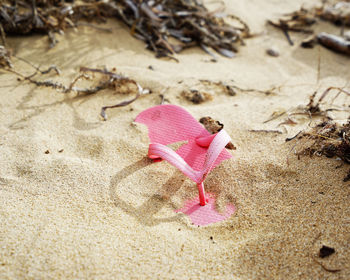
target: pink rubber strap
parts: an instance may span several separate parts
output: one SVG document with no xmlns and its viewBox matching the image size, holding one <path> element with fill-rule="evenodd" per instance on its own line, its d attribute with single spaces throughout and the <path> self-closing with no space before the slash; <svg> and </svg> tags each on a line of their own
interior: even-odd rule
<svg viewBox="0 0 350 280">
<path fill-rule="evenodd" d="M 217 134 L 211 134 L 213 135 L 203 137 L 199 137 L 195 139 L 197 145 L 198 145 L 205 148 L 208 147 L 213 140 L 216 135 Z"/>
<path fill-rule="evenodd" d="M 211 170 L 216 160 L 219 156 L 221 152 L 225 147 L 231 140 L 230 136 L 226 132 L 225 130 L 221 130 L 221 131 L 212 137 L 210 136 L 205 138 L 203 143 L 207 143 L 208 139 L 211 140 L 207 153 L 205 161 L 202 169 L 198 171 L 195 170 L 185 162 L 183 158 L 174 151 L 168 147 L 164 145 L 160 144 L 152 143 L 149 146 L 148 156 L 153 159 L 161 158 L 167 161 L 171 164 L 176 167 L 192 180 L 197 183 L 199 193 L 200 201 L 200 205 L 205 205 L 206 201 L 205 197 L 205 193 L 203 183 L 207 175 Z"/>
</svg>

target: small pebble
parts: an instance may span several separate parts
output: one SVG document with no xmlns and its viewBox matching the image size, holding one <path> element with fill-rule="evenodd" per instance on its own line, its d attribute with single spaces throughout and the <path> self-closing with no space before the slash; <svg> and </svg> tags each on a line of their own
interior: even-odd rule
<svg viewBox="0 0 350 280">
<path fill-rule="evenodd" d="M 276 57 L 278 57 L 280 54 L 278 50 L 274 48 L 270 48 L 266 50 L 266 53 L 271 56 Z"/>
<path fill-rule="evenodd" d="M 335 254 L 335 249 L 331 247 L 323 245 L 321 249 L 320 247 L 319 256 L 320 258 L 324 258 L 329 256 L 333 254 L 334 252 Z"/>
</svg>

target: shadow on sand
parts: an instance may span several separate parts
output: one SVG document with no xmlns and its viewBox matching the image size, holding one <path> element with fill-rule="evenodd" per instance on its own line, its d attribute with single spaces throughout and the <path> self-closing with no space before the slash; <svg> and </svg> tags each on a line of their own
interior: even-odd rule
<svg viewBox="0 0 350 280">
<path fill-rule="evenodd" d="M 117 195 L 117 189 L 119 182 L 141 169 L 153 163 L 152 161 L 146 157 L 122 169 L 113 176 L 110 183 L 110 196 L 115 206 L 121 209 L 129 215 L 134 217 L 142 224 L 148 226 L 154 226 L 166 222 L 181 221 L 181 215 L 177 214 L 167 218 L 155 218 L 154 216 L 165 206 L 169 204 L 169 200 L 158 194 L 160 191 L 165 194 L 165 197 L 170 198 L 180 189 L 184 182 L 183 174 L 180 171 L 176 170 L 173 174 L 163 185 L 157 193 L 152 195 L 140 207 L 135 207 L 126 202 Z"/>
</svg>

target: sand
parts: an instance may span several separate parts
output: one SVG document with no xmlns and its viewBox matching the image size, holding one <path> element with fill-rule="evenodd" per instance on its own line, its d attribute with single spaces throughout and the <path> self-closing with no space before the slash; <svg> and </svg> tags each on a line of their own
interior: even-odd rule
<svg viewBox="0 0 350 280">
<path fill-rule="evenodd" d="M 47 88 L 39 88 L 17 80 L 13 74 L 1 73 L 0 78 L 0 279 L 350 279 L 350 232 L 349 183 L 342 182 L 349 168 L 336 160 L 319 157 L 296 157 L 291 151 L 296 142 L 285 142 L 286 138 L 307 127 L 308 118 L 301 115 L 297 126 L 280 125 L 282 118 L 263 124 L 273 113 L 307 104 L 309 96 L 317 89 L 321 92 L 329 86 L 345 86 L 350 76 L 348 69 L 350 59 L 321 48 L 311 50 L 289 45 L 282 33 L 264 24 L 267 19 L 298 9 L 303 1 L 227 1 L 227 10 L 241 16 L 258 36 L 248 40 L 235 59 L 220 58 L 218 63 L 207 62 L 211 59 L 199 49 L 190 49 L 177 56 L 179 63 L 154 58 L 154 54 L 144 49 L 143 43 L 131 37 L 121 24 L 110 20 L 106 26 L 114 28 L 112 33 L 97 32 L 90 27 L 79 27 L 79 32 L 67 31 L 55 48 L 47 50 L 47 38 L 40 36 L 8 39 L 14 54 L 44 67 L 55 63 L 62 71 L 59 81 L 68 83 L 76 74 L 80 66 L 116 68 L 119 72 L 136 79 L 142 86 L 152 89 L 153 93 L 126 107 L 108 111 L 108 120 L 104 122 L 98 117 L 101 106 L 114 104 L 133 97 L 106 91 L 87 97 L 61 94 Z M 146 128 L 133 122 L 139 112 L 160 103 L 160 94 L 164 94 L 170 103 L 182 106 L 198 119 L 207 115 L 222 122 L 237 148 L 232 158 L 213 170 L 206 182 L 207 189 L 217 195 L 219 210 L 227 203 L 235 203 L 237 212 L 226 221 L 204 227 L 193 226 L 188 217 L 174 212 L 188 199 L 196 196 L 196 189 L 192 182 L 165 162 L 154 164 L 146 158 L 149 141 Z M 199 105 L 192 104 L 181 97 L 182 89 L 201 88 L 200 79 L 229 82 L 244 88 L 264 90 L 280 87 L 270 96 L 259 92 L 238 92 L 236 96 L 229 96 L 217 88 L 207 89 L 215 95 L 213 100 Z M 317 257 L 322 244 L 335 248 L 335 254 L 323 259 Z M 24 73 L 33 72 L 29 66 L 14 58 L 14 65 Z M 278 58 L 265 55 L 268 47 L 276 47 L 281 52 Z M 323 23 L 316 28 L 335 32 L 336 27 Z M 278 130 L 283 133 L 251 132 L 258 129 Z M 349 100 L 341 95 L 337 101 L 345 104 Z M 300 41 L 303 35 L 292 34 L 293 40 Z M 318 75 L 318 57 L 320 57 L 320 71 Z"/>
</svg>

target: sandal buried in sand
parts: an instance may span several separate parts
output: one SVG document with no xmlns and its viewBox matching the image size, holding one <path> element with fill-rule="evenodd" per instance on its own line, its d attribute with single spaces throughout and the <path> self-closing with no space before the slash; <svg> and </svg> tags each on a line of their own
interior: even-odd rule
<svg viewBox="0 0 350 280">
<path fill-rule="evenodd" d="M 232 157 L 224 148 L 231 140 L 230 136 L 222 129 L 220 132 L 212 135 L 194 118 L 185 110 L 179 106 L 171 105 L 159 105 L 141 112 L 134 121 L 145 124 L 148 128 L 150 141 L 148 156 L 156 161 L 163 159 L 176 167 L 197 184 L 199 195 L 199 205 L 197 199 L 195 203 L 191 202 L 185 204 L 192 209 L 180 209 L 180 211 L 191 216 L 195 214 L 198 219 L 196 224 L 200 225 L 207 224 L 226 219 L 234 212 L 234 206 L 230 205 L 229 209 L 222 215 L 215 210 L 214 206 L 215 198 L 206 198 L 203 182 L 211 170 L 223 161 Z M 165 145 L 187 140 L 187 144 L 182 145 L 176 152 Z M 203 221 L 203 215 L 212 217 Z M 207 203 L 209 207 L 197 207 L 200 206 L 205 206 Z M 197 220 L 192 217 L 192 221 Z M 205 210 L 199 208 L 206 208 Z"/>
</svg>

